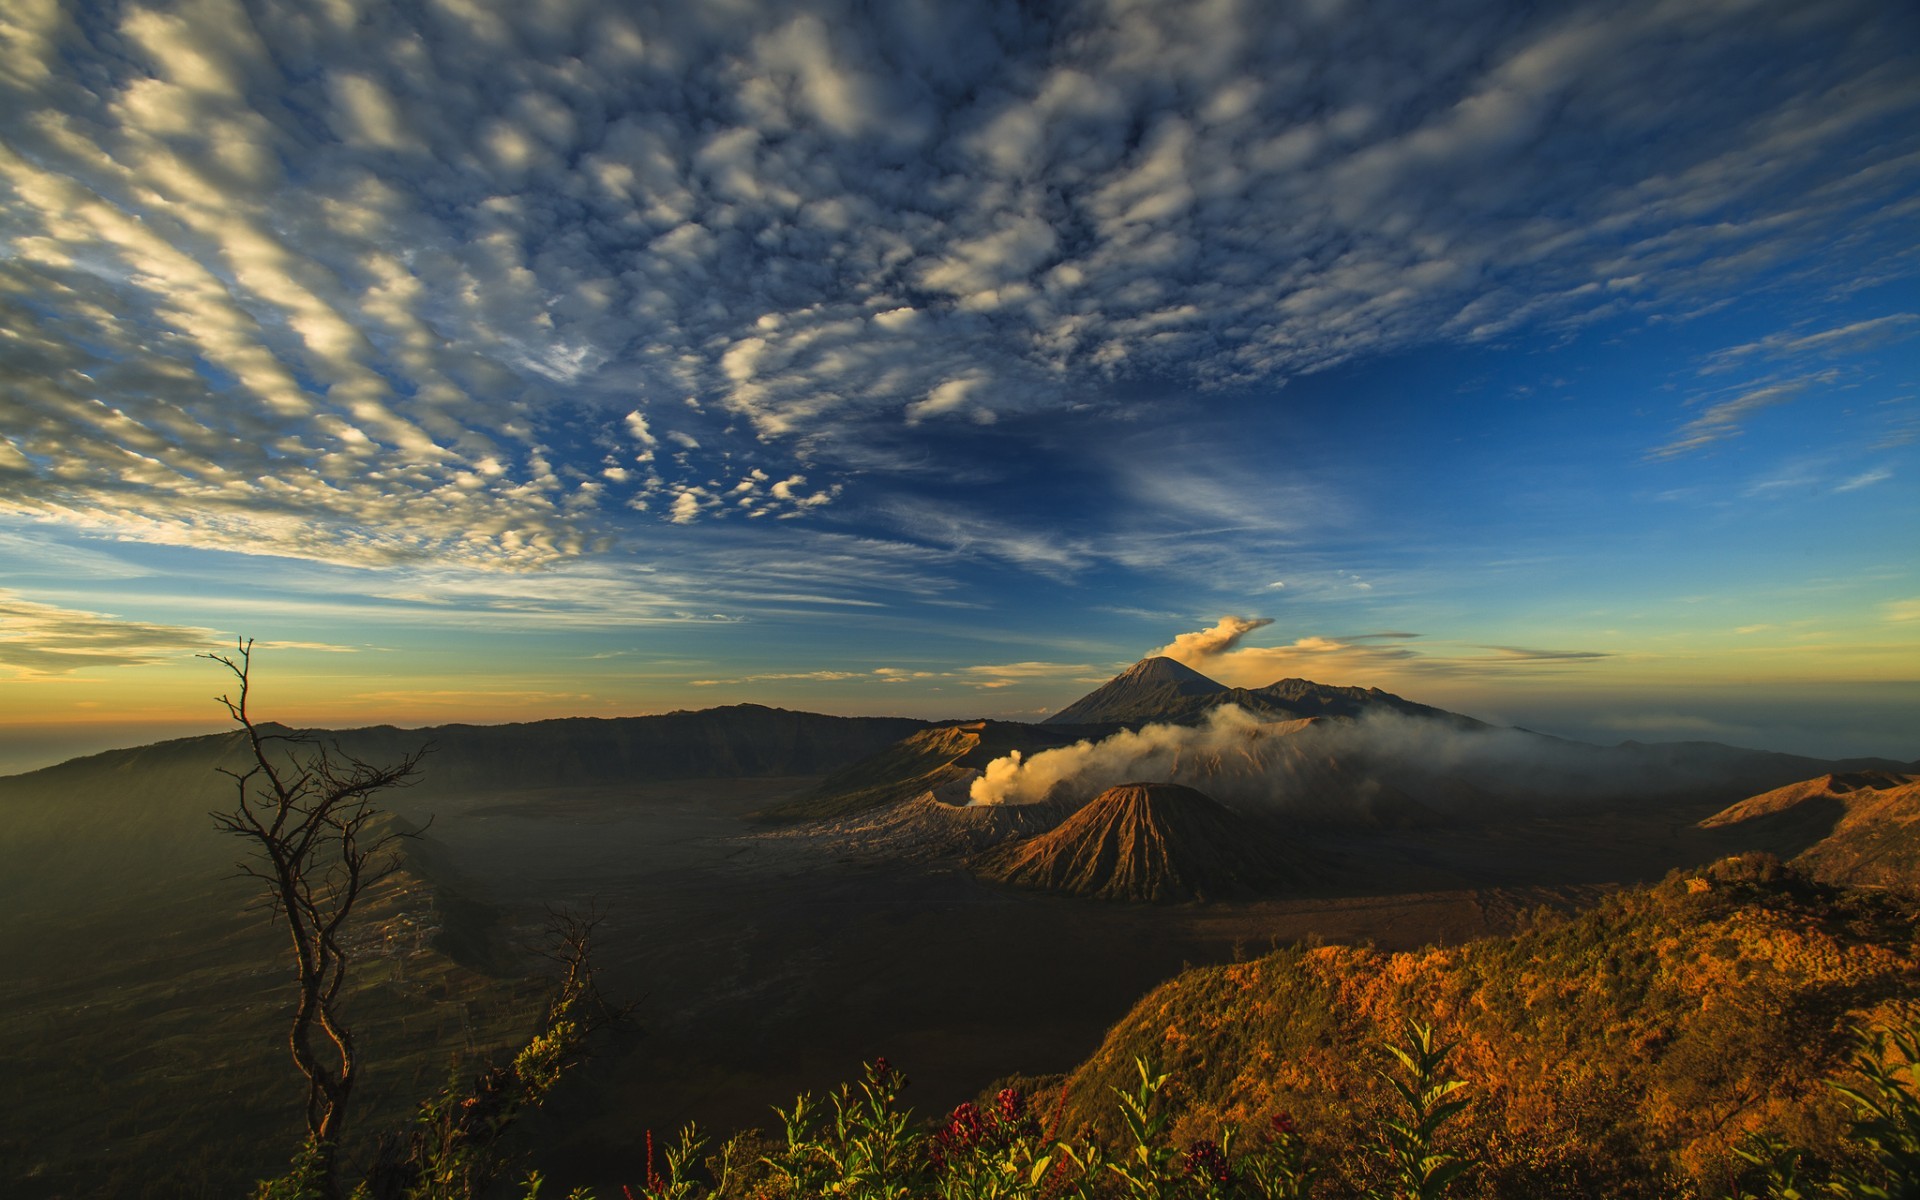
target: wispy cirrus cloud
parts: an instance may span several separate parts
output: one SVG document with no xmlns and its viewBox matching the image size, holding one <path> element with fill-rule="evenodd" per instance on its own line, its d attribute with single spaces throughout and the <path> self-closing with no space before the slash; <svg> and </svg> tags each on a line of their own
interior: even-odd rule
<svg viewBox="0 0 1920 1200">
<path fill-rule="evenodd" d="M 1372 684 L 1399 676 L 1502 677 L 1592 663 L 1616 656 L 1607 652 L 1549 649 L 1494 645 L 1424 645 L 1419 633 L 1397 630 L 1332 636 L 1309 634 L 1279 646 L 1246 645 L 1247 637 L 1276 623 L 1271 619 L 1228 615 L 1208 629 L 1183 633 L 1152 653 L 1173 658 L 1229 686 L 1259 687 L 1284 678 L 1303 677 L 1327 682 Z"/>
<path fill-rule="evenodd" d="M 1649 452 L 1652 458 L 1671 458 L 1686 454 L 1739 434 L 1745 422 L 1761 410 L 1788 403 L 1805 392 L 1815 379 L 1799 379 L 1763 385 L 1711 403 L 1697 416 L 1678 429 L 1673 439 Z"/>
<path fill-rule="evenodd" d="M 1864 356 L 1920 334 L 1920 314 L 1899 312 L 1826 328 L 1786 331 L 1710 353 L 1697 370 L 1701 378 L 1743 373 L 1746 379 L 1698 393 L 1688 402 L 1700 412 L 1678 428 L 1670 439 L 1647 453 L 1651 460 L 1678 458 L 1742 434 L 1744 427 L 1760 412 L 1794 402 L 1810 393 L 1858 389 L 1865 375 Z"/>
</svg>

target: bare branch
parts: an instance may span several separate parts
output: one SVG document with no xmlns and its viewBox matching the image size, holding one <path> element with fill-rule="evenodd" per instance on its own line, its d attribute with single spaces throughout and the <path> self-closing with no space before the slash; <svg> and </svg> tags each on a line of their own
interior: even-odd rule
<svg viewBox="0 0 1920 1200">
<path fill-rule="evenodd" d="M 224 694 L 216 698 L 245 733 L 254 764 L 244 770 L 219 769 L 236 784 L 234 808 L 210 814 L 216 829 L 248 841 L 252 854 L 238 866 L 241 875 L 261 881 L 266 905 L 287 928 L 298 988 L 288 1039 L 290 1055 L 307 1081 L 307 1123 L 318 1160 L 324 1200 L 338 1196 L 335 1158 L 359 1066 L 354 1038 L 336 1008 L 346 982 L 349 956 L 338 936 L 367 888 L 390 876 L 400 866 L 393 847 L 410 832 L 379 829 L 385 813 L 372 802 L 380 792 L 413 784 L 428 747 L 422 747 L 391 765 L 373 765 L 302 735 L 261 731 L 249 711 L 252 639 L 238 639 L 235 655 L 203 654 L 236 677 L 238 695 Z M 293 747 L 310 747 L 303 758 Z"/>
</svg>

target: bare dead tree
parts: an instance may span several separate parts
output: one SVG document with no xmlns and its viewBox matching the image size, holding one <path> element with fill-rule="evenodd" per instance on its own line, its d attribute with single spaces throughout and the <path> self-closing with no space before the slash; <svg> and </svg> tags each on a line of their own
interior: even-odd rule
<svg viewBox="0 0 1920 1200">
<path fill-rule="evenodd" d="M 248 712 L 252 639 L 241 639 L 234 655 L 200 655 L 225 666 L 238 680 L 238 692 L 217 697 L 246 734 L 254 765 L 240 771 L 220 769 L 235 781 L 235 807 L 211 814 L 218 828 L 249 843 L 251 853 L 238 869 L 264 886 L 266 902 L 289 933 L 296 971 L 297 1000 L 287 1040 L 294 1062 L 307 1081 L 306 1117 L 317 1183 L 326 1197 L 337 1195 L 336 1158 L 349 1102 L 360 1068 L 354 1038 L 338 1011 L 350 957 L 342 942 L 343 926 L 366 891 L 399 868 L 394 843 L 404 835 L 373 802 L 378 793 L 413 783 L 428 746 L 388 765 L 373 765 L 302 736 L 264 731 Z"/>
</svg>

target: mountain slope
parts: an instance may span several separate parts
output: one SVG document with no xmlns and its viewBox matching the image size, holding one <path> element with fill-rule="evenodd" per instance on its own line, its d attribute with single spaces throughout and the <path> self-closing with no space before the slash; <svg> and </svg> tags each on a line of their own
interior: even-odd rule
<svg viewBox="0 0 1920 1200">
<path fill-rule="evenodd" d="M 433 811 L 441 800 L 490 792 L 582 786 L 613 787 L 649 780 L 822 774 L 872 753 L 926 725 L 907 718 L 847 718 L 742 705 L 692 712 L 613 719 L 565 719 L 499 726 L 456 725 L 414 730 L 380 727 L 313 733 L 322 744 L 367 762 L 390 763 L 423 745 L 431 745 L 417 785 L 384 794 L 381 805 L 406 815 Z M 145 887 L 169 888 L 186 876 L 218 876 L 232 867 L 236 846 L 212 833 L 208 812 L 232 805 L 233 781 L 217 772 L 249 766 L 244 735 L 228 732 L 100 753 L 20 775 L 0 777 L 0 904 L 44 905 L 56 894 L 64 906 L 116 905 Z M 264 725 L 269 732 L 294 733 L 278 725 Z"/>
<path fill-rule="evenodd" d="M 1255 892 L 1277 885 L 1297 870 L 1269 830 L 1235 814 L 1193 788 L 1163 783 L 1134 783 L 1107 789 L 1050 832 L 1002 848 L 982 861 L 979 868 L 985 877 L 1021 886 L 1107 900 L 1174 902 Z"/>
<path fill-rule="evenodd" d="M 985 720 L 923 729 L 832 774 L 807 793 L 757 814 L 769 821 L 798 821 L 837 818 L 876 809 L 943 787 L 985 767 L 988 762 L 1016 750 L 1026 754 L 1070 744 L 1091 731 L 1078 727 L 1047 728 L 1019 723 Z"/>
<path fill-rule="evenodd" d="M 1361 945 L 1287 949 L 1250 961 L 1184 972 L 1145 997 L 1069 1079 L 1064 1128 L 1086 1123 L 1116 1134 L 1112 1088 L 1133 1085 L 1135 1056 L 1146 1056 L 1171 1073 L 1172 1142 L 1217 1137 L 1224 1122 L 1259 1131 L 1279 1112 L 1323 1155 L 1359 1169 L 1365 1157 L 1351 1152 L 1359 1129 L 1388 1105 L 1381 1041 L 1399 1041 L 1406 1019 L 1431 1023 L 1458 1046 L 1450 1061 L 1472 1103 L 1451 1132 L 1459 1146 L 1486 1150 L 1469 1194 L 1495 1200 L 1604 1196 L 1621 1200 L 1724 1194 L 1743 1133 L 1762 1128 L 1830 1154 L 1838 1150 L 1835 1118 L 1843 1102 L 1818 1081 L 1838 1067 L 1853 1023 L 1869 1026 L 1920 1011 L 1913 911 L 1898 897 L 1813 884 L 1764 856 L 1744 856 L 1612 898 L 1579 917 L 1544 919 L 1518 935 L 1391 955 Z M 1359 1194 L 1359 1179 L 1328 1180 L 1330 1194 Z"/>
<path fill-rule="evenodd" d="M 828 817 L 763 831 L 755 837 L 809 843 L 837 856 L 856 859 L 929 863 L 964 859 L 1011 840 L 1046 833 L 1074 812 L 1073 804 L 969 805 L 967 787 L 978 772 L 963 767 L 948 782 L 909 798 L 835 817 Z"/>
<path fill-rule="evenodd" d="M 1701 822 L 1702 827 L 1740 829 L 1777 852 L 1794 853 L 1793 864 L 1815 878 L 1829 882 L 1920 890 L 1920 775 L 1878 770 L 1826 774 L 1751 797 Z"/>
<path fill-rule="evenodd" d="M 1089 724 L 1120 723 L 1166 712 L 1202 711 L 1209 699 L 1231 690 L 1174 660 L 1163 657 L 1151 657 L 1138 662 L 1117 677 L 1045 720 L 1045 724 Z"/>
</svg>

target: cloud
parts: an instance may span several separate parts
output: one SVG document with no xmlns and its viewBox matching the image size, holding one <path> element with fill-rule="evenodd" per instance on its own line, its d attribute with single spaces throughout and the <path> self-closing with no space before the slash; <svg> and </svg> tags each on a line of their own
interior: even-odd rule
<svg viewBox="0 0 1920 1200">
<path fill-rule="evenodd" d="M 1317 635 L 1304 636 L 1282 647 L 1242 646 L 1243 639 L 1254 631 L 1274 624 L 1273 619 L 1226 616 L 1209 629 L 1182 634 L 1151 654 L 1168 656 L 1231 686 L 1260 687 L 1286 677 L 1307 676 L 1327 681 L 1330 675 L 1348 676 L 1355 672 L 1416 659 L 1417 653 L 1402 647 L 1372 644 L 1381 641 L 1396 641 L 1411 636 L 1397 633 L 1339 640 Z"/>
<path fill-rule="evenodd" d="M 1710 405 L 1698 416 L 1681 427 L 1672 440 L 1650 452 L 1651 458 L 1672 458 L 1700 449 L 1712 443 L 1737 436 L 1746 420 L 1758 411 L 1789 402 L 1806 390 L 1809 381 L 1790 381 L 1758 387 Z"/>
<path fill-rule="evenodd" d="M 1449 652 L 1446 646 L 1412 646 L 1422 635 L 1400 630 L 1333 636 L 1306 634 L 1283 646 L 1251 646 L 1241 644 L 1250 633 L 1274 624 L 1273 619 L 1226 616 L 1209 629 L 1182 634 L 1149 654 L 1169 656 L 1228 686 L 1258 688 L 1285 678 L 1306 678 L 1325 683 L 1373 686 L 1393 683 L 1396 678 L 1446 676 L 1508 676 L 1596 662 L 1615 657 L 1607 652 L 1487 645 L 1460 646 Z"/>
<path fill-rule="evenodd" d="M 1647 453 L 1650 459 L 1673 459 L 1739 435 L 1757 413 L 1798 400 L 1807 393 L 1833 394 L 1869 379 L 1873 352 L 1920 334 L 1920 314 L 1900 312 L 1815 331 L 1785 331 L 1706 355 L 1697 371 L 1703 377 L 1743 373 L 1745 380 L 1692 396 L 1688 404 L 1702 410 L 1678 429 L 1670 440 Z M 1820 361 L 1828 365 L 1808 369 Z"/>
<path fill-rule="evenodd" d="M 1894 473 L 1891 469 L 1882 467 L 1870 469 L 1855 475 L 1835 485 L 1834 490 L 1841 493 L 1859 490 L 1885 481 L 1893 477 Z"/>
<path fill-rule="evenodd" d="M 1084 680 L 1094 668 L 1086 664 L 1065 664 L 1036 661 L 1002 664 L 968 666 L 950 674 L 971 686 L 988 689 L 1006 688 L 1037 680 L 1076 679 Z"/>
<path fill-rule="evenodd" d="M 1484 646 L 1480 649 L 1492 651 L 1498 660 L 1525 663 L 1554 662 L 1559 661 L 1573 662 L 1597 660 L 1612 657 L 1609 653 L 1597 652 L 1533 649 L 1507 646 Z"/>
<path fill-rule="evenodd" d="M 823 669 L 804 672 L 780 672 L 756 674 L 727 679 L 701 679 L 688 681 L 691 686 L 704 687 L 746 684 L 764 682 L 790 682 L 794 681 L 817 682 L 838 682 L 866 678 L 868 673 Z"/>
<path fill-rule="evenodd" d="M 1349 821 L 1429 809 L 1445 812 L 1477 792 L 1477 801 L 1495 798 L 1535 807 L 1642 788 L 1656 795 L 1682 782 L 1672 767 L 1608 757 L 1605 752 L 1520 731 L 1377 712 L 1361 718 L 1269 722 L 1232 704 L 1212 710 L 1199 725 L 1151 725 L 1028 755 L 1016 751 L 988 763 L 969 788 L 974 804 L 1027 804 L 1048 801 L 1083 802 L 1109 787 L 1132 782 L 1183 783 L 1244 811 L 1283 813 L 1298 818 Z"/>
<path fill-rule="evenodd" d="M 437 562 L 526 571 L 628 545 L 665 558 L 688 523 L 815 515 L 894 438 L 914 439 L 911 461 L 947 460 L 953 424 L 1068 413 L 1131 382 L 1262 386 L 1374 353 L 1695 304 L 1785 263 L 1842 282 L 1904 250 L 1920 117 L 1899 17 L 1868 0 L 1728 6 L 1636 2 L 1410 18 L 1399 9 L 1074 4 L 977 20 L 962 6 L 567 4 L 529 18 L 504 5 L 372 6 L 349 23 L 225 0 L 177 0 L 144 8 L 12 4 L 1 17 L 0 104 L 24 114 L 4 131 L 0 327 L 8 331 L 10 423 L 0 446 L 0 512 L 122 538 L 378 567 Z M 964 534 L 945 543 L 1054 573 L 1087 559 L 1073 540 Z M 817 481 L 792 508 L 706 504 L 748 467 Z M 1682 431 L 1673 454 L 1729 436 L 1761 403 L 1751 397 Z M 1833 337 L 1871 340 L 1906 329 L 1898 322 Z"/>
<path fill-rule="evenodd" d="M 1920 334 L 1920 314 L 1900 312 L 1807 333 L 1776 333 L 1758 341 L 1730 347 L 1709 356 L 1699 373 L 1710 374 L 1736 369 L 1749 359 L 1795 359 L 1810 355 L 1832 357 L 1855 354 L 1885 346 Z"/>
<path fill-rule="evenodd" d="M 1181 634 L 1166 646 L 1150 652 L 1149 656 L 1164 656 L 1197 667 L 1214 657 L 1234 650 L 1249 632 L 1274 624 L 1271 618 L 1246 618 L 1230 615 L 1222 617 L 1216 625 L 1206 630 Z"/>
<path fill-rule="evenodd" d="M 87 668 L 146 665 L 174 660 L 210 649 L 223 639 L 215 630 L 126 620 L 110 614 L 67 608 L 28 600 L 11 590 L 0 589 L 0 664 L 28 677 L 65 674 Z"/>
</svg>

